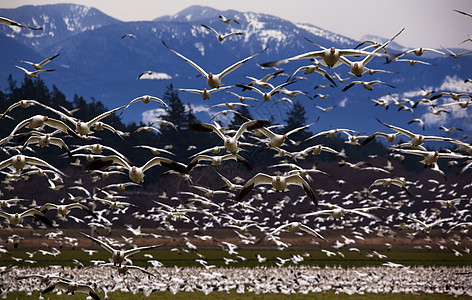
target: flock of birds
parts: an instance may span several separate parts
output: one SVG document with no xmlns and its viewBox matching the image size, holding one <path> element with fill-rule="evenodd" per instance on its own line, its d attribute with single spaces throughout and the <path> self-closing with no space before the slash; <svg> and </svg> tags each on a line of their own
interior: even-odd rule
<svg viewBox="0 0 472 300">
<path fill-rule="evenodd" d="M 359 252 L 355 245 L 364 241 L 370 235 L 395 238 L 399 230 L 407 229 L 407 235 L 412 241 L 425 233 L 426 248 L 450 249 L 457 256 L 470 255 L 471 182 L 461 183 L 435 179 L 436 173 L 446 177 L 437 162 L 446 159 L 450 166 L 461 164 L 460 173 L 470 172 L 472 165 L 472 146 L 462 140 L 446 136 L 455 129 L 444 128 L 445 136 L 429 136 L 378 120 L 386 130 L 362 136 L 356 130 L 340 128 L 317 132 L 304 141 L 293 140 L 289 136 L 312 127 L 316 122 L 285 132 L 266 120 L 245 119 L 235 109 L 248 101 L 287 101 L 304 92 L 286 89 L 298 80 L 307 79 L 295 75 L 299 72 L 318 74 L 330 82 L 322 89 L 347 81 L 338 74 L 331 75 L 329 70 L 347 64 L 350 74 L 360 78 L 367 74 L 386 73 L 390 71 L 369 69 L 366 65 L 374 59 L 387 59 L 388 63 L 399 63 L 408 55 L 420 56 L 426 51 L 457 58 L 470 52 L 459 54 L 427 48 L 417 48 L 398 54 L 389 53 L 388 46 L 402 31 L 383 43 L 366 41 L 354 49 L 327 48 L 309 41 L 322 49 L 262 64 L 261 68 L 273 72 L 261 79 L 246 76 L 251 81 L 245 84 L 224 85 L 221 79 L 266 50 L 240 60 L 218 73 L 209 72 L 162 41 L 165 47 L 200 73 L 208 86 L 201 89 L 176 89 L 180 91 L 200 94 L 204 100 L 222 90 L 236 97 L 240 102 L 215 104 L 226 109 L 217 114 L 235 113 L 245 120 L 237 129 L 222 127 L 219 122 L 190 124 L 189 129 L 217 135 L 221 143 L 193 154 L 188 164 L 172 159 L 172 146 L 162 149 L 146 145 L 137 146 L 153 155 L 143 166 L 135 166 L 132 160 L 104 143 L 99 132 L 106 130 L 125 139 L 132 138 L 129 133 L 119 131 L 105 122 L 111 114 L 123 114 L 130 105 L 145 104 L 169 107 L 161 98 L 147 95 L 137 97 L 126 105 L 114 108 L 88 120 L 74 118 L 74 111 L 48 106 L 37 100 L 19 99 L 0 115 L 0 121 L 10 117 L 12 111 L 36 106 L 45 112 L 19 121 L 10 134 L 0 140 L 0 150 L 9 157 L 0 162 L 3 179 L 2 190 L 21 194 L 14 186 L 32 176 L 45 176 L 52 192 L 65 191 L 67 198 L 39 206 L 17 196 L 0 200 L 0 214 L 11 234 L 0 248 L 1 255 L 8 255 L 7 243 L 20 250 L 23 238 L 14 231 L 19 227 L 51 228 L 44 236 L 58 243 L 88 251 L 80 241 L 94 242 L 109 253 L 109 261 L 92 260 L 96 266 L 79 269 L 23 269 L 13 265 L 2 267 L 2 292 L 41 290 L 44 295 L 56 289 L 67 293 L 84 292 L 94 299 L 100 299 L 99 293 L 117 290 L 149 292 L 162 290 L 179 291 L 216 291 L 302 293 L 330 290 L 347 293 L 380 292 L 433 292 L 471 295 L 470 267 L 454 269 L 406 268 L 388 261 L 387 267 L 399 267 L 398 271 L 371 268 L 346 270 L 305 267 L 280 269 L 263 268 L 226 270 L 210 265 L 194 241 L 212 241 L 228 252 L 227 264 L 245 260 L 236 250 L 241 245 L 274 244 L 279 250 L 291 247 L 282 234 L 312 236 L 311 244 L 319 244 L 326 256 L 345 256 L 341 250 Z M 80 238 L 64 236 L 58 221 L 79 223 L 95 229 L 111 229 L 120 215 L 130 215 L 140 220 L 149 220 L 168 232 L 178 232 L 179 224 L 192 225 L 195 232 L 181 231 L 182 244 L 170 250 L 194 253 L 203 269 L 158 268 L 159 262 L 147 253 L 151 267 L 145 268 L 133 265 L 132 255 L 169 244 L 166 235 L 150 234 L 127 225 L 132 237 L 123 237 L 126 242 L 82 232 Z M 331 175 L 317 167 L 303 168 L 304 158 L 330 152 L 339 158 L 339 166 L 360 173 L 383 174 L 365 187 L 344 195 L 338 190 L 317 189 L 317 179 Z M 189 188 L 174 195 L 155 195 L 153 207 L 144 212 L 121 192 L 131 188 L 138 189 L 149 169 L 160 165 L 179 180 L 183 180 Z M 346 144 L 361 147 L 379 137 L 385 139 L 391 148 L 386 167 L 366 162 L 349 162 L 344 150 L 308 142 L 319 136 L 331 138 L 337 135 L 346 136 Z M 374 104 L 386 107 L 393 103 L 401 109 L 414 110 L 420 104 L 447 111 L 453 105 L 465 110 L 472 101 L 471 93 L 425 91 L 419 99 L 377 99 Z M 65 172 L 54 166 L 55 162 L 42 160 L 33 154 L 48 146 L 59 146 L 73 161 L 71 165 L 85 168 L 97 187 L 92 190 L 85 188 L 80 177 L 71 186 L 64 185 Z M 246 150 L 266 147 L 276 163 L 250 178 L 226 178 L 219 170 L 220 165 L 237 163 L 252 171 L 252 166 L 245 157 Z M 401 165 L 391 162 L 409 155 L 417 156 L 432 177 L 424 183 L 393 175 Z M 237 242 L 220 241 L 209 235 L 196 235 L 212 228 L 227 228 L 236 234 Z M 220 183 L 196 183 L 191 176 L 195 168 L 213 169 Z M 45 65 L 56 58 L 57 54 L 39 63 L 21 62 L 34 66 L 34 72 L 17 65 L 30 78 L 47 71 Z M 310 60 L 311 64 L 299 68 L 290 76 L 277 67 L 303 59 Z M 347 84 L 343 91 L 358 85 L 370 90 L 377 84 L 391 85 L 378 80 L 369 81 L 355 80 Z M 201 26 L 215 34 L 220 42 L 229 37 L 236 38 L 244 32 L 220 33 L 208 25 Z M 157 120 L 140 130 L 158 130 L 154 125 L 175 126 L 168 121 Z M 1 17 L 0 23 L 35 30 L 41 30 Z M 352 236 L 324 237 L 329 230 L 349 231 Z M 144 237 L 152 244 L 139 247 L 133 243 L 133 237 Z M 286 144 L 307 145 L 303 150 L 292 152 L 284 149 Z M 296 265 L 305 258 L 294 255 L 290 260 L 278 259 L 280 265 L 290 261 Z M 429 141 L 440 143 L 442 150 L 427 150 Z M 42 254 L 57 256 L 62 251 L 49 246 L 53 252 L 43 250 Z M 275 86 L 269 81 L 285 76 L 290 79 Z M 35 250 L 28 260 L 14 258 L 24 264 L 34 263 Z M 413 283 L 394 280 L 408 273 Z M 440 239 L 434 240 L 428 234 L 436 229 L 440 232 Z M 292 211 L 298 206 L 311 210 L 300 214 Z M 343 178 L 330 179 L 340 186 L 347 184 Z M 15 137 L 28 135 L 26 142 L 18 144 Z M 237 20 L 220 17 L 221 22 L 238 24 Z M 437 104 L 440 97 L 451 98 L 446 104 Z M 83 210 L 83 218 L 74 216 L 73 210 Z M 137 281 L 129 282 L 126 273 L 133 273 Z M 74 146 L 70 140 L 80 140 L 86 145 Z M 385 260 L 385 255 L 374 251 L 369 253 Z M 287 191 L 290 187 L 304 192 L 296 194 Z M 51 221 L 51 209 L 58 213 Z M 257 260 L 263 264 L 264 258 L 258 254 Z M 132 33 L 122 37 L 137 38 Z M 219 189 L 211 189 L 216 185 L 225 185 Z M 96 281 L 97 271 L 103 279 Z M 407 60 L 413 65 L 421 61 Z M 406 138 L 404 144 L 394 142 Z M 331 109 L 318 107 L 327 113 Z M 284 94 L 277 100 L 271 98 Z M 346 57 L 363 58 L 352 60 Z"/>
</svg>

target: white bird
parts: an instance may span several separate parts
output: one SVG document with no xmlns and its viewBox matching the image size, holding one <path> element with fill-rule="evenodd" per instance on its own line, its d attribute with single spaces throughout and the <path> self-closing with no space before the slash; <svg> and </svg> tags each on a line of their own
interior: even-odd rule
<svg viewBox="0 0 472 300">
<path fill-rule="evenodd" d="M 133 34 L 129 33 L 125 33 L 127 34 L 122 35 L 121 39 L 122 39 L 126 37 L 137 39 L 137 37 Z"/>
<path fill-rule="evenodd" d="M 395 88 L 395 86 L 389 84 L 379 80 L 374 80 L 372 81 L 354 81 L 350 82 L 347 86 L 342 89 L 343 92 L 347 90 L 355 85 L 360 84 L 366 89 L 372 91 L 373 89 L 373 85 L 377 84 L 381 84 L 386 85 L 390 87 Z"/>
<path fill-rule="evenodd" d="M 445 158 L 464 159 L 468 159 L 472 158 L 471 156 L 467 156 L 451 152 L 428 151 L 414 149 L 392 149 L 395 151 L 401 152 L 401 153 L 418 155 L 423 156 L 423 160 L 419 161 L 422 163 L 426 166 L 432 165 L 433 164 L 437 162 L 439 158 Z"/>
<path fill-rule="evenodd" d="M 346 64 L 350 67 L 350 71 L 349 73 L 359 77 L 363 75 L 365 73 L 369 71 L 366 67 L 366 66 L 376 55 L 377 57 L 378 52 L 383 49 L 400 34 L 402 33 L 404 29 L 402 29 L 402 30 L 389 40 L 385 42 L 371 53 L 365 57 L 362 61 L 357 61 L 353 62 L 343 56 L 339 57 L 339 60 Z"/>
<path fill-rule="evenodd" d="M 241 24 L 235 19 L 231 18 L 227 18 L 222 15 L 219 15 L 220 21 L 224 22 L 224 23 L 228 24 L 232 21 L 236 23 L 237 24 Z"/>
<path fill-rule="evenodd" d="M 326 113 L 335 108 L 338 105 L 334 105 L 326 108 L 320 107 L 322 106 L 315 105 L 315 107 Z"/>
<path fill-rule="evenodd" d="M 25 75 L 30 78 L 34 78 L 38 76 L 41 73 L 46 72 L 50 72 L 55 70 L 49 69 L 41 69 L 33 71 L 29 71 L 26 69 L 22 67 L 15 65 L 15 67 L 16 67 L 24 72 Z"/>
<path fill-rule="evenodd" d="M 280 226 L 272 231 L 266 236 L 257 242 L 258 243 L 265 239 L 267 239 L 267 237 L 276 235 L 279 231 L 285 230 L 289 232 L 290 233 L 295 233 L 301 230 L 305 232 L 321 239 L 327 242 L 328 242 L 322 235 L 315 230 L 299 222 L 291 222 Z"/>
<path fill-rule="evenodd" d="M 306 65 L 308 66 L 303 66 L 298 68 L 288 79 L 287 81 L 291 81 L 289 80 L 297 73 L 301 71 L 304 71 L 304 74 L 311 74 L 315 72 L 321 75 L 327 79 L 336 86 L 337 86 L 333 79 L 328 73 L 327 71 L 321 68 L 317 65 Z"/>
<path fill-rule="evenodd" d="M 165 47 L 175 54 L 183 59 L 194 68 L 199 72 L 200 72 L 202 76 L 206 78 L 207 85 L 213 88 L 217 88 L 223 84 L 221 80 L 225 76 L 238 68 L 243 64 L 249 60 L 265 51 L 267 48 L 263 49 L 263 50 L 244 59 L 239 61 L 228 67 L 219 73 L 214 75 L 212 72 L 208 73 L 202 68 L 191 60 L 174 50 L 168 47 L 164 41 L 162 41 Z"/>
<path fill-rule="evenodd" d="M 155 245 L 150 246 L 138 247 L 132 249 L 126 250 L 116 249 L 107 243 L 103 241 L 93 237 L 85 233 L 81 232 L 80 233 L 98 244 L 107 251 L 112 254 L 112 260 L 113 264 L 117 266 L 121 266 L 122 264 L 128 257 L 138 253 L 142 251 L 154 249 L 162 246 L 166 244 L 166 243 Z"/>
<path fill-rule="evenodd" d="M 390 128 L 395 131 L 408 137 L 411 139 L 408 144 L 409 144 L 412 149 L 416 149 L 421 146 L 424 142 L 425 141 L 452 141 L 452 139 L 448 138 L 441 137 L 435 136 L 426 136 L 419 134 L 412 133 L 412 132 L 402 128 L 384 123 L 378 119 L 377 119 L 380 123 L 389 128 Z"/>
<path fill-rule="evenodd" d="M 38 63 L 36 63 L 28 61 L 20 60 L 22 62 L 31 65 L 37 70 L 42 70 L 44 66 L 45 65 L 60 55 L 59 53 L 55 55 L 45 59 L 42 61 Z"/>
<path fill-rule="evenodd" d="M 226 150 L 231 153 L 237 153 L 240 149 L 239 145 L 240 145 L 239 141 L 238 141 L 242 134 L 247 130 L 251 130 L 260 128 L 263 126 L 268 126 L 270 121 L 260 120 L 249 120 L 242 124 L 239 128 L 237 132 L 231 137 L 225 135 L 222 129 L 211 124 L 205 123 L 201 123 L 189 124 L 189 129 L 200 131 L 209 132 L 214 132 L 223 140 Z"/>
<path fill-rule="evenodd" d="M 43 213 L 38 210 L 34 208 L 31 208 L 27 210 L 20 213 L 16 213 L 12 214 L 2 211 L 0 211 L 0 217 L 2 217 L 6 219 L 10 225 L 15 226 L 20 225 L 20 224 L 25 217 L 31 216 L 41 221 L 50 227 L 52 227 L 52 223 L 50 221 Z"/>
<path fill-rule="evenodd" d="M 440 129 L 446 132 L 446 133 L 450 133 L 454 131 L 454 130 L 463 131 L 461 128 L 454 127 L 448 128 L 444 126 L 440 126 L 439 129 Z"/>
<path fill-rule="evenodd" d="M 252 170 L 252 166 L 250 165 L 248 161 L 238 154 L 237 154 L 230 153 L 225 155 L 219 156 L 211 156 L 202 154 L 198 155 L 192 159 L 193 160 L 189 162 L 187 166 L 188 171 L 189 171 L 195 167 L 200 161 L 210 161 L 212 166 L 217 166 L 221 165 L 222 162 L 226 160 L 235 160 L 239 163 L 240 163 L 250 170 Z"/>
<path fill-rule="evenodd" d="M 141 167 L 133 166 L 129 164 L 126 160 L 119 156 L 115 155 L 111 155 L 109 156 L 101 157 L 89 164 L 86 168 L 88 170 L 93 170 L 100 169 L 104 167 L 112 164 L 117 163 L 126 168 L 128 171 L 129 178 L 136 183 L 140 183 L 144 181 L 144 172 L 153 167 L 157 165 L 163 166 L 167 168 L 175 171 L 181 174 L 186 174 L 187 172 L 186 165 L 172 160 L 168 158 L 160 157 L 155 157 L 151 159 L 147 162 Z"/>
<path fill-rule="evenodd" d="M 261 64 L 261 66 L 266 67 L 276 67 L 289 62 L 302 59 L 310 59 L 319 57 L 322 58 L 321 63 L 326 66 L 331 67 L 336 67 L 341 64 L 340 57 L 347 56 L 351 56 L 370 55 L 373 53 L 365 51 L 353 49 L 336 49 L 335 47 L 327 48 L 321 46 L 305 38 L 309 42 L 323 49 L 321 50 L 308 52 L 299 55 L 284 59 L 265 63 Z"/>
<path fill-rule="evenodd" d="M 267 82 L 272 78 L 275 77 L 282 73 L 284 71 L 277 71 L 277 72 L 266 75 L 261 79 L 253 78 L 255 77 L 245 76 L 252 81 L 245 85 L 251 86 L 256 85 L 263 89 L 273 88 L 273 85 Z"/>
<path fill-rule="evenodd" d="M 250 107 L 250 105 L 244 103 L 238 102 L 224 102 L 226 103 L 222 103 L 211 106 L 214 107 L 228 107 L 228 108 L 233 110 L 240 106 L 243 106 Z"/>
<path fill-rule="evenodd" d="M 27 164 L 30 165 L 37 165 L 41 166 L 46 167 L 63 176 L 66 176 L 63 172 L 51 165 L 47 162 L 38 158 L 29 156 L 21 155 L 23 154 L 19 154 L 11 157 L 1 162 L 0 163 L 0 170 L 1 170 L 7 167 L 12 166 L 17 170 L 22 170 Z"/>
<path fill-rule="evenodd" d="M 381 185 L 388 187 L 392 185 L 398 186 L 399 187 L 403 189 L 411 198 L 412 196 L 406 185 L 405 180 L 401 178 L 383 178 L 381 179 L 377 179 L 370 185 L 369 189 L 374 186 Z"/>
<path fill-rule="evenodd" d="M 225 91 L 228 93 L 238 98 L 238 99 L 241 103 L 245 103 L 243 102 L 247 100 L 254 101 L 259 101 L 259 100 L 255 98 L 242 96 L 230 91 Z"/>
<path fill-rule="evenodd" d="M 426 223 L 422 221 L 412 217 L 406 217 L 409 219 L 415 222 L 421 226 L 423 231 L 428 232 L 430 232 L 432 228 L 433 227 L 441 224 L 445 222 L 451 221 L 455 220 L 453 218 L 449 218 L 441 219 L 435 221 L 431 223 Z"/>
<path fill-rule="evenodd" d="M 349 209 L 336 205 L 329 204 L 330 209 L 322 210 L 314 212 L 307 213 L 299 215 L 300 217 L 304 217 L 317 216 L 324 214 L 328 214 L 332 216 L 334 220 L 335 219 L 339 219 L 343 217 L 346 213 L 352 213 L 360 215 L 364 217 L 371 218 L 377 220 L 381 220 L 380 218 L 374 215 L 369 213 L 370 210 L 380 209 L 382 208 L 377 206 L 371 207 L 366 207 Z"/>
<path fill-rule="evenodd" d="M 269 140 L 265 142 L 269 148 L 276 148 L 281 146 L 290 135 L 308 128 L 317 122 L 319 120 L 316 120 L 316 121 L 310 124 L 292 129 L 286 133 L 282 134 L 277 134 L 273 132 L 268 128 L 266 127 L 261 127 L 255 131 L 260 132 L 268 138 Z"/>
<path fill-rule="evenodd" d="M 213 32 L 217 37 L 218 41 L 222 42 L 228 37 L 236 35 L 244 35 L 244 33 L 242 32 L 231 32 L 226 34 L 222 34 L 217 31 L 211 27 L 203 24 L 200 25 L 202 26 Z"/>
<path fill-rule="evenodd" d="M 236 84 L 237 87 L 239 87 L 243 88 L 243 92 L 245 89 L 249 89 L 254 91 L 258 93 L 262 96 L 262 100 L 265 101 L 269 101 L 272 97 L 275 94 L 281 91 L 280 90 L 280 89 L 288 85 L 293 83 L 293 81 L 289 82 L 287 82 L 279 85 L 275 87 L 269 92 L 263 92 L 257 88 L 253 86 L 251 86 L 240 84 Z"/>
<path fill-rule="evenodd" d="M 317 201 L 314 193 L 312 189 L 306 181 L 298 174 L 294 174 L 286 176 L 282 175 L 276 175 L 272 176 L 264 173 L 257 173 L 254 177 L 247 181 L 243 188 L 236 197 L 235 200 L 237 202 L 241 200 L 256 186 L 262 184 L 271 184 L 273 188 L 277 191 L 281 192 L 285 190 L 288 185 L 297 185 L 302 187 L 306 193 L 317 206 Z"/>
<path fill-rule="evenodd" d="M 63 217 L 64 217 L 69 213 L 71 209 L 76 208 L 80 209 L 84 211 L 90 215 L 95 218 L 97 218 L 97 216 L 91 209 L 84 205 L 80 203 L 73 203 L 64 205 L 60 205 L 52 203 L 46 203 L 38 210 L 44 214 L 48 211 L 52 209 L 58 210 L 57 211 L 58 216 Z"/>
<path fill-rule="evenodd" d="M 143 95 L 132 100 L 125 106 L 124 106 L 123 110 L 120 114 L 120 115 L 123 114 L 126 109 L 131 105 L 136 102 L 140 101 L 146 104 L 151 103 L 149 102 L 153 101 L 157 102 L 163 105 L 167 108 L 169 108 L 169 106 L 161 99 L 160 98 L 149 95 Z"/>
<path fill-rule="evenodd" d="M 5 17 L 0 17 L 0 24 L 4 24 L 4 25 L 21 27 L 33 30 L 41 30 L 44 28 L 42 27 L 32 27 L 25 25 L 13 20 L 11 20 Z"/>
<path fill-rule="evenodd" d="M 75 292 L 79 292 L 87 294 L 91 297 L 96 300 L 100 300 L 100 298 L 93 288 L 89 285 L 79 283 L 74 281 L 70 281 L 60 280 L 51 285 L 45 289 L 40 293 L 45 294 L 46 294 L 54 290 L 55 289 L 60 289 L 66 291 L 66 293 L 70 294 L 74 294 Z"/>
<path fill-rule="evenodd" d="M 226 89 L 233 87 L 231 86 L 225 86 L 223 87 L 219 87 L 211 89 L 204 88 L 203 90 L 195 89 L 176 88 L 174 88 L 175 90 L 188 92 L 191 93 L 199 94 L 202 96 L 203 100 L 205 100 L 209 99 L 211 94 L 215 92 L 222 91 Z"/>
</svg>

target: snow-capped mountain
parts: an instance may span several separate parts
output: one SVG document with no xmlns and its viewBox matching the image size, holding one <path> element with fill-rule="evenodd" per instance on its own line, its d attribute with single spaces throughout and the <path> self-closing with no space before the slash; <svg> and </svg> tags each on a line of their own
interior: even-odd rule
<svg viewBox="0 0 472 300">
<path fill-rule="evenodd" d="M 23 73 L 14 67 L 18 60 L 38 60 L 58 53 L 62 54 L 47 66 L 57 71 L 39 75 L 48 84 L 54 84 L 69 97 L 75 94 L 82 95 L 87 99 L 93 97 L 103 102 L 109 107 L 125 104 L 134 98 L 146 94 L 161 96 L 171 82 L 175 87 L 203 89 L 206 85 L 203 78 L 195 77 L 200 74 L 182 59 L 167 49 L 162 42 L 198 64 L 208 72 L 218 73 L 235 62 L 267 48 L 264 52 L 225 77 L 223 81 L 226 85 L 249 82 L 246 76 L 261 77 L 274 70 L 262 70 L 257 64 L 289 57 L 310 51 L 321 49 L 305 40 L 310 40 L 324 47 L 351 48 L 360 42 L 309 24 L 297 24 L 269 15 L 250 12 L 221 11 L 201 6 L 192 6 L 174 15 L 141 22 L 122 22 L 106 15 L 95 9 L 71 4 L 60 5 L 26 6 L 14 9 L 0 9 L 0 15 L 34 26 L 43 26 L 45 30 L 36 32 L 4 26 L 0 27 L 0 37 L 3 45 L 9 49 L 9 54 L 0 56 L 0 87 L 10 73 L 18 80 L 22 80 Z M 325 101 L 317 97 L 312 100 L 303 95 L 293 98 L 305 104 L 310 120 L 322 117 L 317 125 L 325 128 L 355 126 L 358 131 L 371 131 L 376 116 L 386 121 L 404 122 L 423 115 L 414 115 L 408 111 L 392 112 L 396 107 L 386 110 L 374 106 L 371 100 L 383 97 L 418 97 L 421 88 L 438 90 L 447 88 L 466 89 L 461 83 L 470 73 L 472 62 L 471 56 L 464 56 L 459 59 L 444 56 L 409 57 L 433 64 L 412 66 L 404 62 L 385 64 L 385 58 L 375 58 L 367 65 L 373 69 L 389 71 L 350 79 L 367 81 L 377 79 L 387 82 L 396 87 L 376 86 L 372 92 L 357 85 L 345 92 L 340 91 L 347 83 L 337 81 L 338 87 L 312 90 L 318 84 L 329 84 L 328 80 L 319 75 L 298 73 L 308 79 L 299 79 L 289 88 L 305 91 L 313 98 L 316 93 L 330 94 Z M 191 103 L 196 111 L 215 112 L 210 106 L 217 103 L 237 100 L 226 93 L 217 93 L 205 102 L 199 95 L 181 92 L 180 96 L 184 103 Z M 268 102 L 255 104 L 251 109 L 254 116 L 260 118 L 272 117 L 282 123 L 290 104 Z M 124 116 L 125 121 L 140 121 L 143 112 L 152 108 L 137 105 L 129 108 Z M 244 35 L 230 37 L 222 42 L 218 41 L 214 33 L 200 25 L 207 25 L 222 33 L 241 31 Z M 280 66 L 290 75 L 300 66 L 311 64 L 310 60 L 306 59 Z M 137 80 L 138 75 L 147 70 L 159 72 L 161 80 Z M 352 77 L 346 65 L 326 70 L 333 76 L 335 71 L 342 77 Z M 315 105 L 326 107 L 334 105 L 339 106 L 327 115 L 315 108 Z M 227 24 L 220 21 L 219 15 L 234 18 L 239 22 Z M 390 52 L 399 52 L 406 49 L 393 43 Z M 272 80 L 274 85 L 285 82 L 286 78 L 279 77 Z M 137 38 L 120 38 L 126 33 L 133 33 Z M 210 115 L 203 113 L 198 117 L 207 122 Z M 383 40 L 390 37 L 380 38 L 366 35 L 366 39 Z M 435 126 L 444 120 L 432 119 Z M 245 91 L 247 95 L 258 96 L 251 91 Z M 461 122 L 468 123 L 466 118 L 462 117 Z M 354 61 L 363 59 L 350 57 Z"/>
</svg>

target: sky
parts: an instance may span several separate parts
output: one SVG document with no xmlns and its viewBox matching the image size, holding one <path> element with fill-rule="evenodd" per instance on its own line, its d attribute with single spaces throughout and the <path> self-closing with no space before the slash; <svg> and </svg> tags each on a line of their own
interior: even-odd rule
<svg viewBox="0 0 472 300">
<path fill-rule="evenodd" d="M 368 0 L 338 0 L 334 1 L 302 0 L 281 1 L 277 0 L 267 1 L 242 0 L 232 1 L 208 0 L 188 0 L 166 1 L 164 6 L 163 1 L 127 0 L 78 0 L 74 1 L 38 0 L 1 0 L 0 8 L 13 8 L 25 5 L 37 5 L 61 3 L 75 3 L 96 8 L 108 15 L 123 21 L 132 21 L 151 20 L 157 17 L 174 14 L 192 5 L 208 6 L 221 10 L 233 9 L 238 11 L 263 13 L 276 16 L 297 23 L 308 23 L 333 32 L 361 41 L 364 35 L 373 35 L 387 38 L 392 36 L 404 27 L 405 31 L 395 41 L 406 47 L 459 48 L 472 49 L 472 42 L 460 43 L 472 35 L 472 18 L 453 11 L 455 9 L 472 13 L 472 0 L 400 0 L 390 1 Z"/>
</svg>

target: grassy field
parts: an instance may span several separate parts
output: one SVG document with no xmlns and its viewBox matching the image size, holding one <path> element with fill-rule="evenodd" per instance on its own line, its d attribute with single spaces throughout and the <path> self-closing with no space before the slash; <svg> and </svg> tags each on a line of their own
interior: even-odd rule
<svg viewBox="0 0 472 300">
<path fill-rule="evenodd" d="M 461 299 L 470 299 L 470 297 L 464 296 L 455 297 L 442 294 L 371 294 L 357 295 L 335 294 L 334 292 L 320 293 L 310 293 L 306 295 L 296 294 L 292 295 L 276 294 L 261 294 L 257 295 L 253 293 L 238 294 L 235 292 L 228 293 L 214 292 L 207 295 L 201 292 L 187 293 L 183 292 L 175 294 L 168 292 L 162 293 L 153 293 L 148 297 L 142 294 L 134 294 L 129 293 L 115 292 L 108 295 L 110 299 L 117 300 L 143 300 L 162 299 L 185 300 L 191 299 L 194 300 L 203 299 L 207 300 L 218 299 L 242 299 L 246 300 L 250 299 L 271 300 L 297 300 L 314 299 L 325 300 L 332 299 L 334 300 L 347 298 L 351 300 L 362 299 L 389 300 L 403 300 L 407 299 L 418 300 Z M 64 295 L 57 296 L 54 292 L 46 295 L 51 300 L 72 300 L 85 299 L 86 294 Z M 28 295 L 22 293 L 9 293 L 6 299 L 37 300 L 39 296 L 38 292 Z M 104 297 L 100 293 L 99 296 Z"/>
</svg>

